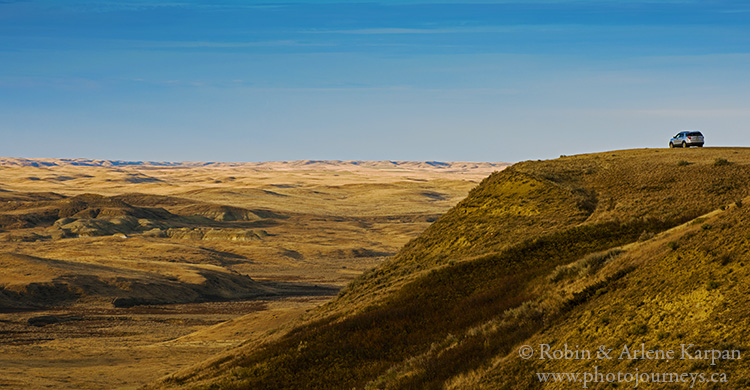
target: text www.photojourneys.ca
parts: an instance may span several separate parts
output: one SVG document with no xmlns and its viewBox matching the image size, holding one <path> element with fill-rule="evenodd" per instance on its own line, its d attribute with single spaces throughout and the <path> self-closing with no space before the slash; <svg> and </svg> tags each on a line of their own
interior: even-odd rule
<svg viewBox="0 0 750 390">
<path fill-rule="evenodd" d="M 696 384 L 726 383 L 728 382 L 726 373 L 653 373 L 639 372 L 636 368 L 635 372 L 599 372 L 598 367 L 594 367 L 594 372 L 552 373 L 536 373 L 537 379 L 542 383 L 554 383 L 559 382 L 576 383 L 581 384 L 582 388 L 588 388 L 589 385 L 600 383 L 616 383 L 621 384 L 626 383 L 631 385 L 635 388 L 642 384 L 652 383 L 655 384 L 666 384 L 671 383 L 688 384 L 692 389 Z"/>
</svg>

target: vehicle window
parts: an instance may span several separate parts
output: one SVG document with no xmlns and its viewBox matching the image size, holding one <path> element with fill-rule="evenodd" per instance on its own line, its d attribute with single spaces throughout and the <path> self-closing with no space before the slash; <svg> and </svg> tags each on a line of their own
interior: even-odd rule
<svg viewBox="0 0 750 390">
<path fill-rule="evenodd" d="M 691 132 L 686 135 L 690 136 L 702 136 L 702 133 L 698 132 Z"/>
</svg>

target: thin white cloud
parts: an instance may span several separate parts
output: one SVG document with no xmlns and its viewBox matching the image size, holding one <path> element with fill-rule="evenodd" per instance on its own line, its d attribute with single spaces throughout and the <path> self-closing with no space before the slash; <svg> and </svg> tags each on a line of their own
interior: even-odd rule
<svg viewBox="0 0 750 390">
<path fill-rule="evenodd" d="M 217 88 L 229 88 L 252 87 L 253 83 L 242 79 L 224 80 L 203 80 L 169 79 L 164 79 L 158 80 L 142 78 L 134 78 L 127 81 L 135 83 L 161 87 L 170 88 L 200 88 L 204 87 Z"/>
<path fill-rule="evenodd" d="M 747 108 L 743 109 L 663 109 L 637 110 L 629 111 L 634 115 L 665 117 L 696 118 L 725 118 L 729 117 L 742 118 L 750 117 L 750 109 Z"/>
<path fill-rule="evenodd" d="M 518 25 L 496 26 L 476 26 L 441 28 L 412 28 L 394 27 L 353 29 L 345 30 L 310 30 L 304 32 L 311 34 L 340 34 L 363 35 L 406 35 L 413 34 L 417 35 L 422 34 L 455 34 L 478 33 L 506 33 L 528 31 L 545 31 L 547 32 L 586 28 L 591 26 L 576 25 L 572 24 L 568 25 Z"/>
<path fill-rule="evenodd" d="M 461 30 L 453 29 L 427 29 L 405 28 L 370 28 L 366 29 L 341 30 L 315 31 L 308 31 L 308 33 L 317 33 L 340 34 L 367 35 L 379 35 L 402 34 L 444 34 L 461 32 Z"/>
<path fill-rule="evenodd" d="M 213 48 L 217 49 L 228 48 L 241 48 L 264 47 L 308 47 L 333 46 L 333 44 L 325 43 L 302 42 L 294 40 L 284 40 L 241 42 L 213 41 L 150 41 L 131 40 L 127 41 L 119 41 L 126 44 L 143 48 L 155 48 L 159 49 L 176 48 Z"/>
<path fill-rule="evenodd" d="M 379 35 L 418 35 L 441 34 L 499 34 L 522 33 L 613 33 L 635 30 L 657 34 L 680 32 L 684 32 L 685 27 L 681 25 L 673 25 L 625 24 L 621 25 L 599 24 L 593 22 L 588 24 L 573 23 L 565 24 L 558 23 L 552 24 L 522 24 L 471 26 L 457 26 L 437 28 L 391 27 L 387 27 L 334 30 L 317 29 L 302 31 L 303 34 Z M 711 32 L 736 30 L 736 26 L 728 26 L 724 27 L 711 25 L 713 26 L 691 26 L 691 32 L 702 31 Z"/>
<path fill-rule="evenodd" d="M 287 4 L 245 4 L 237 2 L 225 2 L 217 1 L 211 2 L 177 1 L 158 1 L 146 0 L 142 1 L 134 0 L 100 0 L 96 1 L 86 0 L 72 1 L 59 5 L 59 6 L 84 12 L 103 12 L 126 11 L 135 11 L 159 8 L 181 8 L 204 9 L 260 9 L 283 8 L 287 7 Z M 7 2 L 26 1 L 28 0 L 0 0 L 0 4 Z"/>
<path fill-rule="evenodd" d="M 102 82 L 91 78 L 75 77 L 4 77 L 0 79 L 0 88 L 11 88 L 40 89 L 49 88 L 69 90 L 88 90 L 97 89 L 102 86 Z"/>
<path fill-rule="evenodd" d="M 318 5 L 321 4 L 334 4 L 338 3 L 343 4 L 362 4 L 395 5 L 432 4 L 472 5 L 479 4 L 485 5 L 488 4 L 589 4 L 611 3 L 615 4 L 622 3 L 624 0 L 473 0 L 466 2 L 455 0 L 354 0 L 345 1 L 343 0 L 333 1 L 309 0 L 291 0 L 284 3 L 289 5 L 310 4 Z M 627 0 L 632 4 L 689 4 L 700 3 L 702 0 Z"/>
</svg>

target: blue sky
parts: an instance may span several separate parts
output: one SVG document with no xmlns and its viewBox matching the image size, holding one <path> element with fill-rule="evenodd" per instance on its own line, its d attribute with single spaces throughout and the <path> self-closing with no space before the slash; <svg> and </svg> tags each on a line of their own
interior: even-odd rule
<svg viewBox="0 0 750 390">
<path fill-rule="evenodd" d="M 75 157 L 134 160 L 268 161 L 306 159 L 516 161 L 625 148 L 665 147 L 670 136 L 682 129 L 702 129 L 709 145 L 746 145 L 750 112 L 750 4 L 744 1 L 577 0 L 475 1 L 469 4 L 452 1 L 291 1 L 287 2 L 174 0 L 170 1 L 0 0 L 0 156 L 31 157 Z"/>
</svg>

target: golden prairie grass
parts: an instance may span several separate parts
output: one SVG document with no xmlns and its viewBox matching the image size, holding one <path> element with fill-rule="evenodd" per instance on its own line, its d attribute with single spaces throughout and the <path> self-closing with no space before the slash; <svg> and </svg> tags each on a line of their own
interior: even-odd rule
<svg viewBox="0 0 750 390">
<path fill-rule="evenodd" d="M 133 388 L 201 361 L 242 341 L 271 339 L 282 335 L 285 324 L 329 299 L 334 292 L 367 269 L 377 265 L 459 200 L 497 165 L 454 166 L 446 172 L 409 163 L 357 166 L 350 164 L 221 164 L 209 167 L 199 165 L 183 167 L 137 166 L 128 167 L 59 165 L 55 166 L 8 166 L 19 161 L 5 159 L 0 174 L 0 306 L 10 304 L 0 316 L 4 370 L 0 377 L 0 385 L 22 388 Z M 156 303 L 160 305 L 115 309 L 113 302 L 123 304 Z M 52 230 L 68 226 L 72 236 L 54 236 Z M 251 298 L 254 291 L 264 298 L 249 303 L 232 301 Z M 257 233 L 252 240 L 233 240 L 249 236 L 243 231 Z M 199 302 L 172 306 L 169 302 Z M 155 229 L 163 234 L 145 234 Z M 85 224 L 75 231 L 75 223 Z"/>
<path fill-rule="evenodd" d="M 313 386 L 317 388 L 365 387 L 438 389 L 446 385 L 470 388 L 535 388 L 533 370 L 557 371 L 584 366 L 582 362 L 526 362 L 512 356 L 520 343 L 559 343 L 567 339 L 584 345 L 676 342 L 690 336 L 699 342 L 741 347 L 747 323 L 745 273 L 748 210 L 740 206 L 750 191 L 750 150 L 737 148 L 705 148 L 690 150 L 635 150 L 566 157 L 556 160 L 520 163 L 489 178 L 391 260 L 355 280 L 333 303 L 317 310 L 317 321 L 305 324 L 277 341 L 242 351 L 212 372 L 196 371 L 202 382 L 191 382 L 190 377 L 161 385 L 227 389 Z M 557 266 L 576 267 L 587 270 L 567 279 L 549 280 Z M 747 371 L 735 363 L 726 363 L 742 384 Z M 618 256 L 589 256 L 615 248 L 626 251 Z M 678 361 L 666 368 L 695 369 Z M 699 224 L 684 224 L 700 217 L 708 218 Z M 742 324 L 723 334 L 730 323 Z M 714 164 L 721 157 L 731 164 Z M 626 368 L 624 363 L 607 368 Z"/>
</svg>

